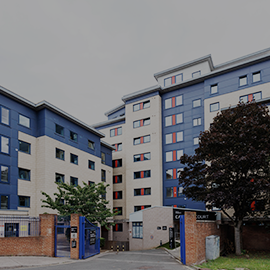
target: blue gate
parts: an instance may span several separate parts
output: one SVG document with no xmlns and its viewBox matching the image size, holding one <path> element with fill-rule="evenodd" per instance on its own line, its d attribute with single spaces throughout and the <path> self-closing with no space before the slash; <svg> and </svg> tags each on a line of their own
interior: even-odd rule
<svg viewBox="0 0 270 270">
<path fill-rule="evenodd" d="M 55 257 L 70 257 L 70 216 L 66 217 L 61 216 L 57 216 L 57 218 L 55 220 Z"/>
<path fill-rule="evenodd" d="M 80 217 L 79 223 L 80 221 L 79 240 L 79 258 L 81 259 L 85 259 L 92 256 L 100 253 L 100 228 L 94 225 L 90 222 L 84 217 Z"/>
<path fill-rule="evenodd" d="M 184 215 L 180 215 L 179 217 L 180 225 L 180 254 L 181 262 L 184 264 L 186 264 L 186 256 L 185 239 L 185 217 Z"/>
</svg>

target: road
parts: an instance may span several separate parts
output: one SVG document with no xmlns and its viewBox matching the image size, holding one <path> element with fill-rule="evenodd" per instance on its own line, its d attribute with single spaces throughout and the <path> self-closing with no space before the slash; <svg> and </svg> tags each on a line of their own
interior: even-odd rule
<svg viewBox="0 0 270 270">
<path fill-rule="evenodd" d="M 118 252 L 120 253 L 112 252 L 105 253 L 86 259 L 87 260 L 75 261 L 75 262 L 49 266 L 25 268 L 19 268 L 22 269 L 29 269 L 34 270 L 38 269 L 47 270 L 98 270 L 160 270 L 187 270 L 192 269 L 182 265 L 169 255 L 166 251 L 162 250 L 149 250 L 145 251 L 136 251 Z"/>
</svg>

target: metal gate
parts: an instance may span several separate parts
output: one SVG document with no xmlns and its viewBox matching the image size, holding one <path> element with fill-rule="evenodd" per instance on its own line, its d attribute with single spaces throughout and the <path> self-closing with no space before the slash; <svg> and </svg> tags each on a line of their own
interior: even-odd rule
<svg viewBox="0 0 270 270">
<path fill-rule="evenodd" d="M 180 215 L 179 217 L 180 225 L 180 258 L 182 263 L 185 264 L 186 264 L 186 256 L 185 239 L 185 217 L 184 215 Z"/>
<path fill-rule="evenodd" d="M 96 226 L 90 222 L 84 217 L 80 217 L 79 243 L 80 247 L 79 250 L 79 258 L 81 259 L 85 259 L 89 257 L 100 253 L 100 228 Z"/>
<path fill-rule="evenodd" d="M 57 218 L 55 221 L 55 257 L 70 257 L 70 217 L 65 217 L 57 216 Z"/>
</svg>

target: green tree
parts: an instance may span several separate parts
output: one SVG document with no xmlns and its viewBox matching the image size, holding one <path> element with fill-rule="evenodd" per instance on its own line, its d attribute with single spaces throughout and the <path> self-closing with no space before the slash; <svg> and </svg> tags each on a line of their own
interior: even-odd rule
<svg viewBox="0 0 270 270">
<path fill-rule="evenodd" d="M 184 188 L 184 193 L 187 197 L 197 201 L 201 201 L 205 202 L 208 208 L 216 207 L 221 209 L 226 216 L 231 220 L 231 224 L 234 228 L 235 251 L 237 255 L 241 255 L 241 228 L 244 218 L 249 218 L 253 216 L 266 214 L 269 207 L 270 181 L 269 163 L 270 147 L 270 118 L 268 108 L 255 102 L 249 103 L 239 103 L 235 108 L 231 108 L 224 110 L 215 117 L 209 129 L 201 133 L 199 146 L 195 151 L 195 155 L 191 156 L 183 155 L 179 161 L 186 166 L 179 176 L 179 182 Z"/>
<path fill-rule="evenodd" d="M 86 217 L 90 222 L 94 223 L 98 222 L 102 226 L 106 226 L 107 229 L 109 225 L 108 219 L 112 217 L 117 214 L 112 212 L 106 207 L 109 202 L 105 199 L 106 189 L 109 185 L 104 185 L 104 183 L 93 184 L 89 185 L 83 182 L 83 186 L 82 187 L 78 185 L 77 186 L 69 185 L 65 183 L 57 183 L 58 192 L 54 193 L 54 198 L 50 197 L 46 192 L 40 192 L 47 198 L 41 200 L 44 204 L 41 206 L 53 209 L 58 211 L 59 214 L 65 216 L 69 215 L 73 213 L 77 213 L 82 215 Z"/>
</svg>

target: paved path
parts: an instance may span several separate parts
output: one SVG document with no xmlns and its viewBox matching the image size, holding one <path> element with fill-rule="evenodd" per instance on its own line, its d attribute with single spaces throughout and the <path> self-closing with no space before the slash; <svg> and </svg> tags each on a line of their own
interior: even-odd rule
<svg viewBox="0 0 270 270">
<path fill-rule="evenodd" d="M 37 257 L 9 257 L 12 262 L 8 265 L 3 263 L 7 257 L 0 257 L 0 269 L 16 269 L 18 266 L 21 269 L 29 269 L 34 270 L 38 269 L 47 270 L 90 270 L 131 270 L 190 270 L 191 268 L 182 265 L 164 250 L 148 250 L 146 251 L 142 251 L 112 252 L 103 253 L 85 260 L 71 260 L 68 258 L 59 258 Z M 40 260 L 39 264 L 36 263 Z"/>
</svg>

